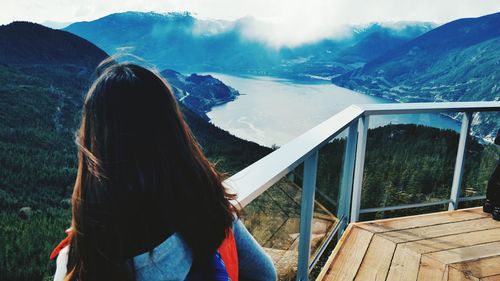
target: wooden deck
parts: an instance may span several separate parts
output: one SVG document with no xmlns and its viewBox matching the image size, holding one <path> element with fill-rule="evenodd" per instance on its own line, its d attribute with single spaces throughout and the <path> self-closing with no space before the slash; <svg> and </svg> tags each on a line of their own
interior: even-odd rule
<svg viewBox="0 0 500 281">
<path fill-rule="evenodd" d="M 483 213 L 481 207 L 462 210 L 383 220 L 351 224 L 337 245 L 317 280 L 423 280 L 428 281 L 437 280 L 441 281 L 450 280 L 500 280 L 500 222 L 493 220 L 489 214 Z"/>
</svg>

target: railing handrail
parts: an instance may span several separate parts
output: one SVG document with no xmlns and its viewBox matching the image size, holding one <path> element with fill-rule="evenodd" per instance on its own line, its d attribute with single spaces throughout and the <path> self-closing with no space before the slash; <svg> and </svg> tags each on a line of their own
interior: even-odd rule
<svg viewBox="0 0 500 281">
<path fill-rule="evenodd" d="M 302 163 L 309 153 L 320 147 L 337 134 L 341 132 L 359 117 L 360 117 L 364 111 L 357 106 L 352 105 L 306 132 L 259 160 L 227 179 L 224 184 L 238 193 L 238 201 L 242 208 L 245 206 L 275 183 L 282 177 L 293 170 L 297 166 Z"/>
<path fill-rule="evenodd" d="M 238 195 L 238 201 L 242 208 L 252 201 L 285 175 L 301 164 L 307 155 L 333 138 L 363 115 L 409 114 L 428 113 L 457 112 L 477 112 L 500 111 L 500 101 L 482 101 L 480 102 L 446 102 L 424 103 L 398 103 L 376 104 L 359 104 L 350 106 L 326 120 L 254 163 L 227 179 L 224 184 L 235 191 Z"/>
<path fill-rule="evenodd" d="M 376 104 L 362 104 L 357 106 L 364 110 L 364 115 L 377 115 L 400 114 L 436 113 L 457 112 L 481 112 L 498 111 L 500 108 L 500 102 L 496 101 L 481 101 L 477 102 L 440 102 L 406 103 L 398 103 Z"/>
<path fill-rule="evenodd" d="M 467 142 L 472 120 L 472 112 L 500 111 L 500 101 L 484 101 L 478 102 L 399 103 L 352 105 L 323 122 L 261 159 L 224 181 L 224 185 L 232 189 L 237 193 L 239 206 L 244 207 L 300 164 L 304 162 L 304 173 L 302 187 L 297 281 L 308 280 L 310 270 L 318 260 L 316 256 L 310 264 L 310 258 L 311 226 L 312 222 L 317 171 L 318 152 L 321 147 L 348 128 L 340 188 L 338 217 L 342 218 L 333 232 L 328 235 L 326 241 L 330 241 L 337 231 L 341 235 L 346 226 L 348 221 L 354 222 L 358 220 L 359 214 L 381 210 L 393 210 L 414 207 L 418 207 L 449 203 L 449 210 L 457 209 L 459 202 L 470 200 L 472 198 L 460 198 L 460 192 Z M 462 123 L 451 191 L 450 199 L 430 202 L 365 209 L 361 209 L 360 205 L 367 137 L 370 116 L 395 114 L 442 113 L 459 112 L 463 113 Z M 318 255 L 327 247 L 320 247 Z"/>
</svg>

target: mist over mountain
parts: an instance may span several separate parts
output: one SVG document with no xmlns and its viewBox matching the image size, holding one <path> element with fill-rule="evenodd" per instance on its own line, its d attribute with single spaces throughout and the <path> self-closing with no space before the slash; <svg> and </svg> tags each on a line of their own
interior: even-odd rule
<svg viewBox="0 0 500 281">
<path fill-rule="evenodd" d="M 70 25 L 73 22 L 63 22 L 47 20 L 42 22 L 41 21 L 41 25 L 51 28 L 56 29 L 61 29 L 66 27 Z"/>
<path fill-rule="evenodd" d="M 183 72 L 218 71 L 241 74 L 276 75 L 294 78 L 326 78 L 344 73 L 364 64 L 370 59 L 411 39 L 433 28 L 433 23 L 413 23 L 373 24 L 365 26 L 346 26 L 341 28 L 343 32 L 337 32 L 330 38 L 322 38 L 315 41 L 293 46 L 282 45 L 276 46 L 265 40 L 263 31 L 265 25 L 252 18 L 244 18 L 234 21 L 210 20 L 201 20 L 188 13 L 173 13 L 161 14 L 155 13 L 128 12 L 109 15 L 94 21 L 75 23 L 64 29 L 93 42 L 108 53 L 128 52 L 139 56 L 163 69 L 168 68 Z"/>
<path fill-rule="evenodd" d="M 500 100 L 500 12 L 482 17 L 457 20 L 436 28 L 372 60 L 365 65 L 332 80 L 334 84 L 349 88 L 365 93 L 403 102 L 456 101 L 469 101 Z M 477 125 L 477 135 L 491 138 L 500 121 L 500 114 L 496 113 L 476 115 L 472 123 Z"/>
</svg>

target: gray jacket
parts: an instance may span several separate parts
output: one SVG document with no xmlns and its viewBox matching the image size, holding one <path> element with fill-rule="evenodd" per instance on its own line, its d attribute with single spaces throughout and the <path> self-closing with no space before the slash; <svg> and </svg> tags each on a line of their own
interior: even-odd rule
<svg viewBox="0 0 500 281">
<path fill-rule="evenodd" d="M 138 255 L 133 258 L 136 272 L 137 281 L 178 281 L 185 280 L 190 270 L 193 260 L 192 254 L 187 244 L 179 234 L 175 233 L 151 251 Z M 240 221 L 236 220 L 233 224 L 233 229 L 238 253 L 239 279 L 252 280 L 272 281 L 277 279 L 276 271 L 270 258 L 263 250 Z M 59 254 L 56 261 L 57 265 L 54 281 L 63 281 L 67 271 L 67 266 L 69 247 L 67 245 Z"/>
</svg>

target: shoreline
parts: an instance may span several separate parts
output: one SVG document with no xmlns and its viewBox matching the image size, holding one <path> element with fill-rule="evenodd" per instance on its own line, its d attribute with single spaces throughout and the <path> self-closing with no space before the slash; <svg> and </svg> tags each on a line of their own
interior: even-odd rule
<svg viewBox="0 0 500 281">
<path fill-rule="evenodd" d="M 246 83 L 251 83 L 252 79 L 260 80 L 261 82 L 278 83 L 283 85 L 287 84 L 288 86 L 315 85 L 321 86 L 320 85 L 336 87 L 350 91 L 355 95 L 364 96 L 368 98 L 366 102 L 363 102 L 363 99 L 358 99 L 353 97 L 352 103 L 348 104 L 350 101 L 348 97 L 342 96 L 340 98 L 344 99 L 345 102 L 340 104 L 346 106 L 332 113 L 331 117 L 337 112 L 352 104 L 377 103 L 401 103 L 401 101 L 396 99 L 381 96 L 357 91 L 339 86 L 327 81 L 323 80 L 313 83 L 304 83 L 304 81 L 298 81 L 281 77 L 267 76 L 243 75 L 237 75 L 237 76 L 220 72 L 210 72 L 205 74 L 209 74 L 225 83 L 229 86 L 234 88 L 240 92 L 246 90 Z M 391 124 L 414 124 L 438 128 L 446 130 L 451 130 L 456 132 L 460 132 L 461 120 L 455 116 L 439 113 L 439 116 L 444 117 L 439 124 L 433 124 L 433 120 L 440 120 L 431 118 L 430 121 L 419 121 L 420 117 L 425 119 L 425 115 L 421 117 L 417 115 L 416 118 L 412 117 L 413 114 L 408 114 L 408 116 L 400 115 L 400 117 L 395 117 L 399 119 Z M 272 141 L 266 140 L 259 141 L 259 139 L 254 138 L 246 133 L 241 133 L 239 138 L 256 142 L 263 146 L 270 147 Z M 216 115 L 215 115 L 208 119 L 212 124 L 229 132 L 235 132 L 234 128 L 225 126 L 220 122 L 225 120 L 217 119 Z M 221 77 L 218 78 L 218 74 L 230 76 L 247 80 L 242 84 L 229 80 L 225 80 Z M 231 101 L 210 108 L 206 113 L 210 113 L 220 106 L 227 106 Z M 279 136 L 274 144 L 282 143 L 281 145 L 289 141 L 293 138 L 293 132 L 284 132 L 292 135 L 291 139 L 279 142 Z M 244 107 L 245 103 L 236 106 L 235 108 Z M 226 116 L 227 122 L 232 121 L 231 117 Z M 305 130 L 306 131 L 315 126 L 312 125 Z M 257 96 L 254 102 L 259 102 Z M 478 135 L 473 131 L 475 138 Z M 235 100 L 236 101 L 240 100 L 237 96 Z M 489 142 L 486 138 L 483 142 Z M 239 116 L 235 112 L 235 117 Z M 375 98 L 372 102 L 369 100 Z M 243 92 L 242 96 L 246 96 Z M 269 131 L 267 127 L 265 130 Z M 213 120 L 219 120 L 216 122 Z M 382 127 L 384 124 L 380 124 Z"/>
</svg>

